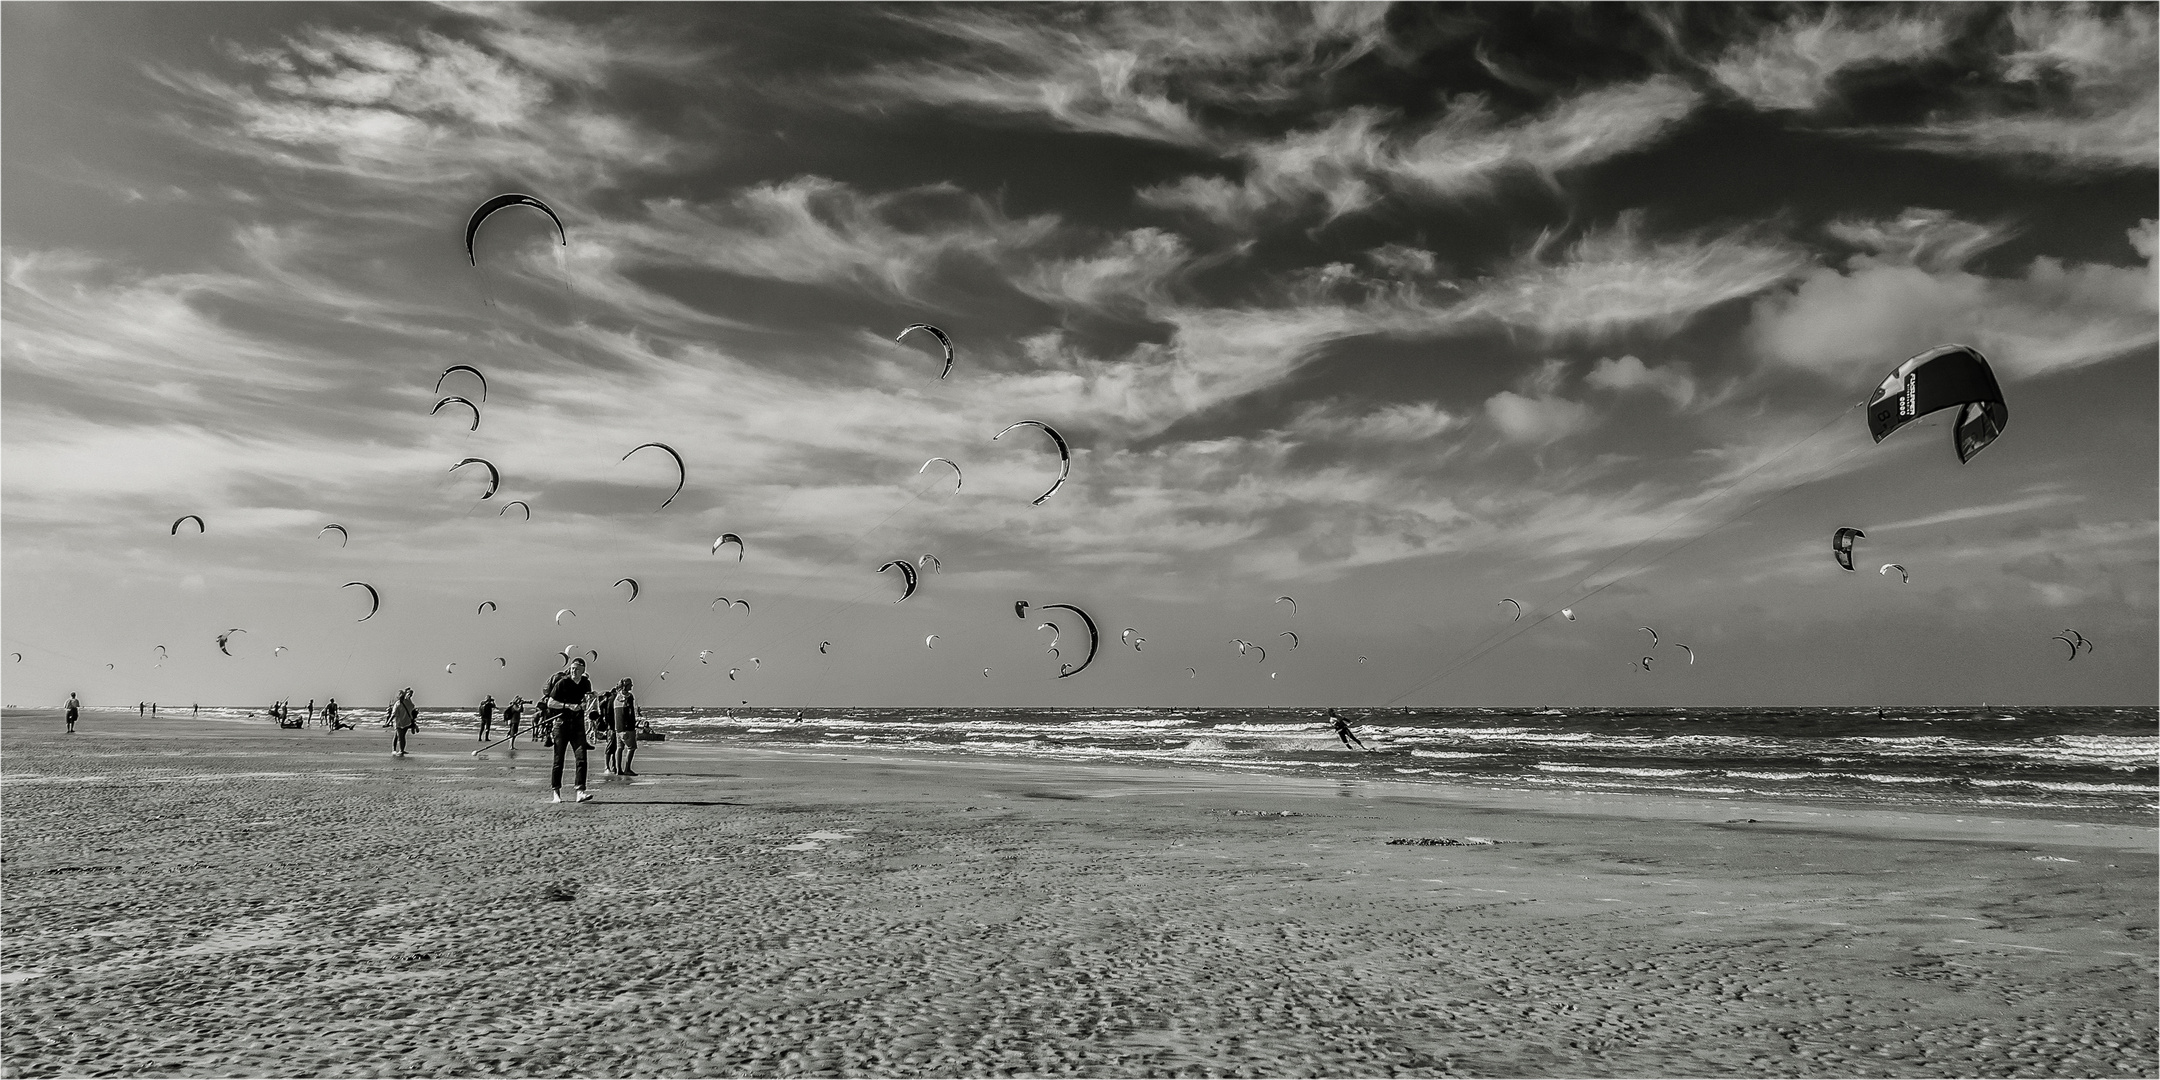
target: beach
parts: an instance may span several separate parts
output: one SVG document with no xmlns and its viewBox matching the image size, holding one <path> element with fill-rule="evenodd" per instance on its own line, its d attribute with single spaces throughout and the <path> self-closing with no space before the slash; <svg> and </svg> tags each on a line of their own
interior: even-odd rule
<svg viewBox="0 0 2160 1080">
<path fill-rule="evenodd" d="M 1659 797 L 1242 775 L 1208 770 L 874 751 L 807 751 L 668 740 L 640 748 L 634 782 L 592 780 L 593 803 L 550 805 L 544 749 L 473 755 L 472 733 L 423 727 L 401 760 L 372 721 L 351 732 L 89 711 L 72 737 L 52 710 L 10 710 L 0 721 L 0 810 L 4 812 L 5 1075 L 353 1075 L 2155 1076 L 2155 829 L 2141 825 Z"/>
</svg>

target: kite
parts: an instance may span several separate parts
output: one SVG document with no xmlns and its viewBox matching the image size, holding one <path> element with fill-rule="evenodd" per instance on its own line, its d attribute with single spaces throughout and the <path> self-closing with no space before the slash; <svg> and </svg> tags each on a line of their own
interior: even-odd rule
<svg viewBox="0 0 2160 1080">
<path fill-rule="evenodd" d="M 1688 658 L 1688 663 L 1692 666 L 1695 662 L 1695 655 L 1691 647 L 1684 644 L 1676 643 L 1675 647 L 1679 648 L 1687 652 Z"/>
<path fill-rule="evenodd" d="M 477 267 L 477 259 L 474 247 L 475 237 L 484 220 L 499 210 L 515 206 L 530 206 L 546 214 L 557 228 L 562 246 L 567 246 L 567 237 L 560 219 L 548 205 L 533 196 L 520 193 L 504 193 L 489 199 L 476 209 L 469 219 L 465 232 L 465 242 L 470 263 Z"/>
<path fill-rule="evenodd" d="M 634 602 L 640 592 L 640 584 L 633 578 L 625 577 L 613 583 L 611 588 L 627 584 L 631 587 L 631 594 L 626 602 Z"/>
<path fill-rule="evenodd" d="M 1866 404 L 1870 431 L 1875 443 L 1923 415 L 1954 406 L 1962 406 L 1950 434 L 1962 464 L 1990 445 L 2007 426 L 2008 411 L 1999 385 L 1985 357 L 1969 346 L 1950 344 L 1936 347 L 1906 360 L 1884 379 Z"/>
<path fill-rule="evenodd" d="M 1029 602 L 1025 600 L 1020 600 L 1014 602 L 1014 609 L 1017 617 L 1021 618 L 1025 618 Z"/>
<path fill-rule="evenodd" d="M 927 565 L 933 567 L 936 573 L 942 573 L 942 561 L 934 554 L 926 553 L 917 560 L 918 567 Z"/>
<path fill-rule="evenodd" d="M 2062 635 L 2054 635 L 2051 640 L 2060 640 L 2064 641 L 2070 650 L 2067 660 L 2074 660 L 2078 657 L 2079 648 L 2077 643 L 2071 639 Z"/>
<path fill-rule="evenodd" d="M 500 478 L 499 470 L 493 464 L 485 459 L 469 456 L 447 470 L 453 472 L 468 465 L 478 464 L 486 468 L 490 477 L 488 488 L 481 497 L 482 500 L 490 499 L 496 492 L 499 486 Z"/>
<path fill-rule="evenodd" d="M 737 598 L 731 602 L 730 607 L 740 606 L 746 615 L 751 613 L 751 604 L 747 599 Z"/>
<path fill-rule="evenodd" d="M 819 647 L 819 650 L 821 654 L 829 653 L 830 641 L 822 641 Z"/>
<path fill-rule="evenodd" d="M 898 568 L 902 573 L 904 580 L 904 590 L 902 596 L 893 602 L 900 603 L 912 595 L 916 588 L 917 582 L 916 568 L 910 563 L 904 560 L 890 561 L 879 568 L 877 572 L 882 573 L 889 569 Z"/>
<path fill-rule="evenodd" d="M 477 368 L 464 364 L 455 364 L 445 369 L 438 377 L 434 392 L 439 393 L 443 382 L 451 373 L 462 370 L 472 373 L 479 381 L 482 393 L 482 402 L 487 400 L 487 385 L 485 377 Z"/>
<path fill-rule="evenodd" d="M 1060 679 L 1075 675 L 1086 669 L 1095 657 L 1099 639 L 1099 635 L 1091 616 L 1079 608 L 1068 604 L 1052 604 L 1043 606 L 1044 611 L 1055 608 L 1072 611 L 1081 618 L 1089 631 L 1090 639 L 1087 657 L 1076 667 L 1061 666 Z"/>
<path fill-rule="evenodd" d="M 1284 631 L 1277 636 L 1288 637 L 1291 639 L 1291 647 L 1294 651 L 1299 645 L 1299 637 L 1293 632 Z"/>
<path fill-rule="evenodd" d="M 1890 570 L 1895 569 L 1901 574 L 1901 583 L 1909 584 L 1910 578 L 1906 568 L 1896 563 L 1889 563 L 1882 566 L 1878 571 L 1879 575 L 1886 576 Z"/>
<path fill-rule="evenodd" d="M 622 461 L 641 449 L 652 448 L 663 450 L 673 458 L 678 468 L 678 482 L 674 490 L 658 509 L 664 509 L 680 492 L 687 480 L 687 469 L 680 454 L 670 446 L 655 441 L 634 447 L 623 455 Z"/>
<path fill-rule="evenodd" d="M 232 655 L 227 647 L 231 635 L 246 632 L 243 628 L 230 628 L 226 632 L 216 635 L 216 643 L 221 652 L 228 656 Z"/>
<path fill-rule="evenodd" d="M 1276 598 L 1272 603 L 1280 603 L 1287 602 L 1291 604 L 1291 609 L 1293 616 L 1297 614 L 1297 603 L 1292 597 L 1285 595 Z"/>
<path fill-rule="evenodd" d="M 438 412 L 444 407 L 454 403 L 464 405 L 472 410 L 473 416 L 469 430 L 477 430 L 481 420 L 481 411 L 478 406 L 462 396 L 453 396 L 442 397 L 431 410 L 431 416 Z"/>
<path fill-rule="evenodd" d="M 742 561 L 746 553 L 746 549 L 742 539 L 737 533 L 727 532 L 721 534 L 712 544 L 711 553 L 716 554 L 720 547 L 728 543 L 734 543 L 738 548 L 738 562 Z"/>
<path fill-rule="evenodd" d="M 349 534 L 342 524 L 331 523 L 319 530 L 317 538 L 331 530 L 336 530 L 341 535 L 341 548 L 345 547 L 349 540 Z"/>
<path fill-rule="evenodd" d="M 1032 420 L 1022 420 L 1006 427 L 992 437 L 994 441 L 1002 437 L 1002 435 L 1020 426 L 1035 426 L 1045 432 L 1053 441 L 1060 456 L 1060 473 L 1049 489 L 1035 499 L 1032 504 L 1039 505 L 1050 497 L 1065 481 L 1070 475 L 1070 452 L 1067 443 L 1059 433 L 1043 422 Z"/>
<path fill-rule="evenodd" d="M 1571 608 L 1563 608 L 1560 612 L 1567 621 L 1574 622 L 1576 618 Z"/>
<path fill-rule="evenodd" d="M 1515 608 L 1512 621 L 1519 621 L 1523 612 L 1523 606 L 1517 601 L 1511 598 L 1505 598 L 1496 605 L 1505 604 L 1512 604 Z"/>
<path fill-rule="evenodd" d="M 1860 529 L 1848 527 L 1839 527 L 1833 535 L 1833 555 L 1842 569 L 1849 573 L 1856 573 L 1852 561 L 1852 556 L 1855 538 L 1865 538 L 1866 534 Z"/>
<path fill-rule="evenodd" d="M 938 634 L 933 633 L 927 636 L 924 641 L 926 649 L 934 648 L 934 641 L 938 639 Z"/>
<path fill-rule="evenodd" d="M 1658 636 L 1655 630 L 1646 626 L 1639 626 L 1638 629 L 1651 635 L 1651 644 L 1654 649 L 1658 642 Z"/>
<path fill-rule="evenodd" d="M 559 626 L 562 619 L 565 615 L 576 617 L 574 610 L 565 608 L 558 611 L 554 618 L 555 624 Z"/>
<path fill-rule="evenodd" d="M 360 587 L 369 592 L 371 599 L 371 608 L 368 614 L 355 621 L 367 621 L 373 617 L 379 609 L 380 601 L 378 592 L 373 586 L 361 581 L 351 581 L 344 584 L 340 588 Z"/>
<path fill-rule="evenodd" d="M 949 459 L 942 457 L 933 457 L 925 462 L 918 470 L 918 475 L 922 475 L 932 463 L 943 462 L 952 468 L 955 473 L 955 493 L 957 494 L 961 489 L 963 478 L 960 466 Z"/>
<path fill-rule="evenodd" d="M 176 535 L 181 524 L 186 521 L 191 520 L 196 522 L 199 534 L 206 532 L 204 521 L 199 515 L 189 514 L 176 519 L 172 524 L 170 535 Z"/>
<path fill-rule="evenodd" d="M 915 323 L 909 325 L 894 338 L 896 342 L 903 340 L 908 334 L 916 330 L 924 330 L 934 336 L 943 348 L 944 360 L 944 367 L 939 377 L 942 380 L 948 376 L 952 368 L 954 360 L 954 347 L 948 335 L 937 327 L 924 323 Z"/>
<path fill-rule="evenodd" d="M 497 604 L 492 601 L 482 601 L 476 608 L 476 615 L 483 613 L 490 610 L 498 610 Z"/>
<path fill-rule="evenodd" d="M 503 506 L 497 516 L 502 516 L 507 513 L 508 508 L 513 505 L 521 508 L 524 512 L 524 520 L 530 521 L 531 517 L 531 508 L 524 500 L 513 500 Z"/>
</svg>

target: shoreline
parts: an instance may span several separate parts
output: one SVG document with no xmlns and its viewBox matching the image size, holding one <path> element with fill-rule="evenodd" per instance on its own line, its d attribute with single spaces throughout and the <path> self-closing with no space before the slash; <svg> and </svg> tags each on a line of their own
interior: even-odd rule
<svg viewBox="0 0 2160 1080">
<path fill-rule="evenodd" d="M 389 758 L 387 733 L 108 718 L 71 738 L 25 710 L 0 717 L 0 793 L 8 810 L 5 1074 L 394 1075 L 504 1072 L 533 1075 L 1156 1075 L 1194 1071 L 1270 1075 L 2154 1075 L 2154 829 L 1643 796 L 1544 792 L 860 750 L 796 751 L 674 740 L 641 746 L 637 781 L 601 783 L 593 760 L 594 803 L 547 804 L 543 752 L 473 756 L 471 733 L 420 732 L 409 759 Z"/>
</svg>

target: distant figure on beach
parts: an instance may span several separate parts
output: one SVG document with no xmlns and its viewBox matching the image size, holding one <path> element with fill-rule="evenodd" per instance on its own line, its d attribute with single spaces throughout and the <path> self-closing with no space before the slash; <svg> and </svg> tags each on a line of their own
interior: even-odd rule
<svg viewBox="0 0 2160 1080">
<path fill-rule="evenodd" d="M 310 699 L 307 705 L 307 722 L 312 723 L 316 720 L 316 708 L 314 699 Z"/>
<path fill-rule="evenodd" d="M 199 703 L 191 704 L 191 715 L 199 715 Z"/>
<path fill-rule="evenodd" d="M 342 723 L 339 718 L 337 703 L 333 697 L 326 702 L 323 712 L 324 723 L 330 730 L 349 729 L 354 725 Z"/>
<path fill-rule="evenodd" d="M 401 690 L 391 709 L 394 731 L 392 756 L 397 757 L 406 756 L 407 732 L 417 726 L 417 709 L 412 699 L 413 689 L 408 687 Z"/>
<path fill-rule="evenodd" d="M 520 732 L 520 722 L 522 717 L 523 701 L 522 696 L 514 696 L 512 701 L 506 705 L 503 711 L 503 719 L 508 730 L 507 736 L 514 750 L 514 741 Z"/>
<path fill-rule="evenodd" d="M 65 707 L 66 733 L 74 733 L 79 711 L 79 701 L 75 693 L 71 691 Z"/>
<path fill-rule="evenodd" d="M 486 696 L 479 708 L 479 728 L 478 741 L 486 742 L 491 740 L 491 735 L 495 710 L 495 702 L 491 694 Z"/>
<path fill-rule="evenodd" d="M 631 767 L 638 739 L 637 726 L 639 715 L 630 678 L 624 677 L 615 692 L 612 711 L 616 772 L 625 777 L 638 775 Z"/>
<path fill-rule="evenodd" d="M 139 717 L 145 715 L 146 707 L 146 702 L 138 702 L 138 713 Z"/>
<path fill-rule="evenodd" d="M 158 711 L 158 702 L 152 702 L 150 714 L 152 718 L 156 718 Z"/>
<path fill-rule="evenodd" d="M 554 751 L 551 779 L 551 799 L 555 802 L 563 802 L 560 793 L 565 754 L 573 747 L 576 751 L 576 801 L 582 802 L 593 798 L 586 790 L 589 744 L 586 738 L 585 705 L 593 690 L 585 672 L 585 662 L 581 658 L 571 660 L 569 667 L 553 675 L 540 702 L 542 722 L 549 728 Z"/>
<path fill-rule="evenodd" d="M 1352 748 L 1353 742 L 1358 749 L 1368 749 L 1351 728 L 1348 722 L 1335 709 L 1330 708 L 1326 714 L 1340 742 L 1346 748 Z"/>
</svg>

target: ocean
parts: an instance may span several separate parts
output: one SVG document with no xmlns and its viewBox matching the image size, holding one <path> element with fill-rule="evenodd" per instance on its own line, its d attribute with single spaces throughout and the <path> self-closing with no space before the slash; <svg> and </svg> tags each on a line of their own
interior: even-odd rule
<svg viewBox="0 0 2160 1080">
<path fill-rule="evenodd" d="M 866 749 L 1111 764 L 1155 765 L 1365 781 L 1435 783 L 1811 803 L 1891 803 L 1924 812 L 2004 814 L 2150 824 L 2160 810 L 2160 708 L 2065 707 L 1824 708 L 1510 709 L 1499 708 L 1344 710 L 1370 752 L 1344 751 L 1316 709 L 778 709 L 712 707 L 645 710 L 651 724 L 670 739 L 783 749 Z M 422 722 L 429 729 L 475 730 L 470 710 L 423 709 Z M 204 709 L 205 718 L 240 711 Z"/>
<path fill-rule="evenodd" d="M 1344 711 L 1371 753 L 1346 752 L 1315 710 L 1215 709 L 996 710 L 703 708 L 647 710 L 652 724 L 670 737 L 775 748 L 866 748 L 1101 763 L 1150 764 L 1318 777 L 1812 802 L 1892 802 L 1923 811 L 2038 814 L 2151 823 L 2160 806 L 2160 710 L 2149 708 L 1978 708 L 1875 709 L 1425 709 Z"/>
</svg>

